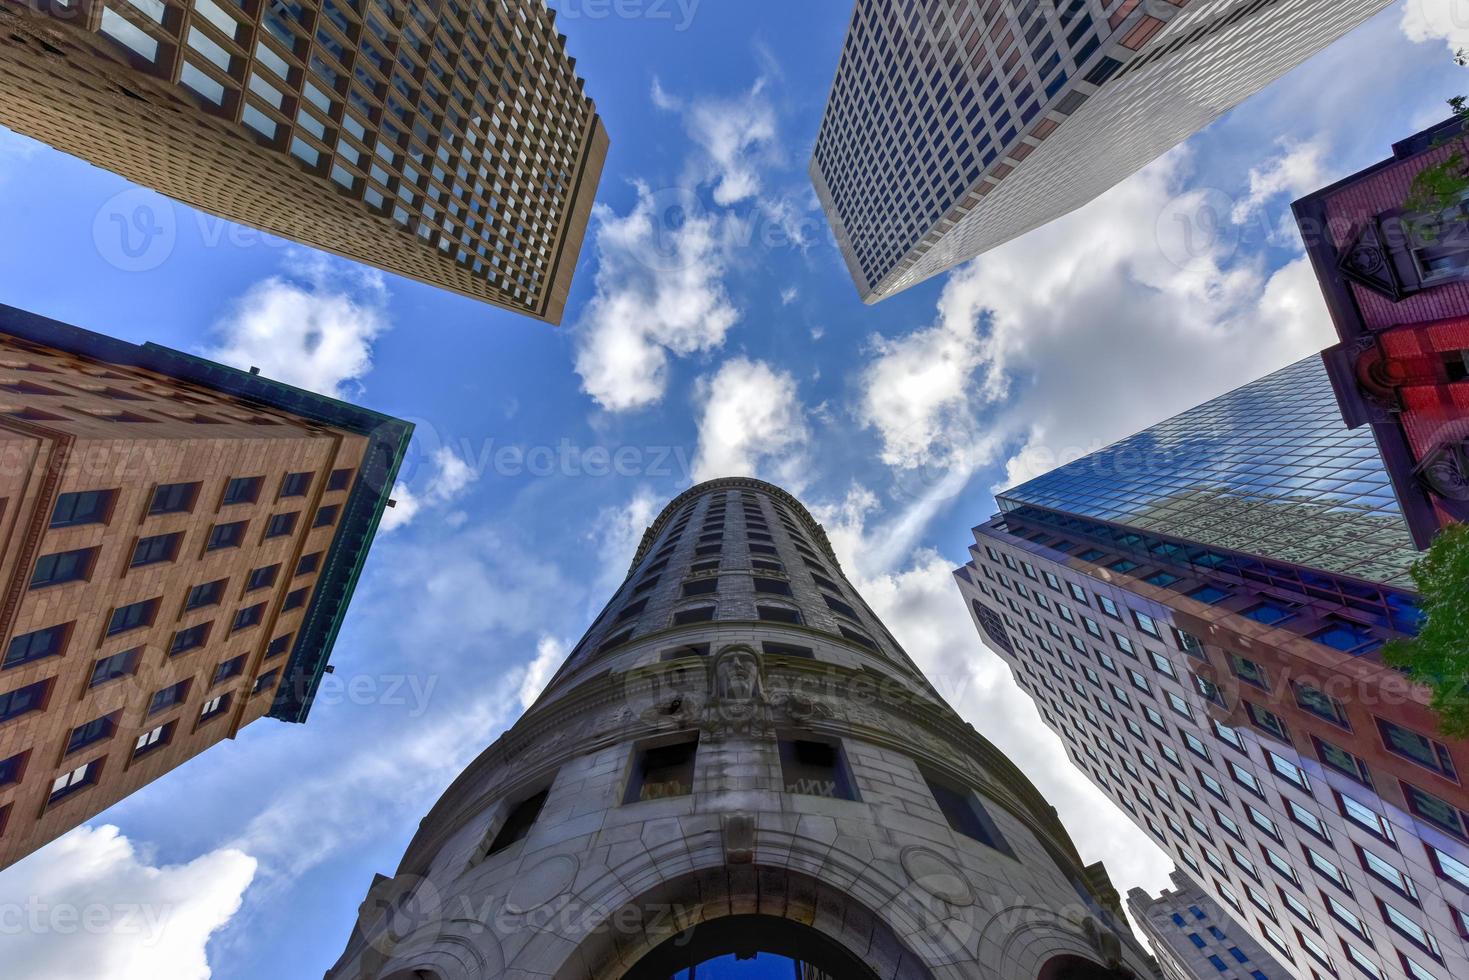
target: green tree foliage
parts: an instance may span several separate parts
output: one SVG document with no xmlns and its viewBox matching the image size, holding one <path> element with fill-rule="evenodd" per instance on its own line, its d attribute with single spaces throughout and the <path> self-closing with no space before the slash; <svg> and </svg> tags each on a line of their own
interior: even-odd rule
<svg viewBox="0 0 1469 980">
<path fill-rule="evenodd" d="M 1469 738 L 1469 525 L 1457 525 L 1442 531 L 1426 554 L 1413 566 L 1412 577 L 1422 598 L 1422 606 L 1426 619 L 1420 632 L 1415 638 L 1396 640 L 1383 648 L 1383 658 L 1389 665 L 1404 668 L 1412 680 L 1429 688 L 1434 696 L 1430 707 L 1438 714 L 1443 735 L 1453 738 Z"/>
<path fill-rule="evenodd" d="M 1459 145 L 1449 157 L 1439 163 L 1426 167 L 1415 176 L 1404 204 L 1407 210 L 1436 214 L 1458 203 L 1469 187 L 1469 176 L 1466 172 L 1464 141 L 1460 138 Z M 1469 97 L 1457 96 L 1448 100 L 1449 106 L 1459 118 L 1469 121 Z"/>
</svg>

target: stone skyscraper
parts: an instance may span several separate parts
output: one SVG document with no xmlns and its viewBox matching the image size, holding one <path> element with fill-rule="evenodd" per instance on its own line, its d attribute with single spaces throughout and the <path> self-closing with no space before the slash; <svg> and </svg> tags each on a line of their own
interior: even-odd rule
<svg viewBox="0 0 1469 980">
<path fill-rule="evenodd" d="M 0 123 L 204 211 L 543 320 L 560 322 L 607 150 L 605 131 L 543 0 L 506 0 L 385 3 L 380 0 L 26 0 L 0 4 Z"/>
<path fill-rule="evenodd" d="M 857 0 L 810 169 L 814 184 L 860 294 L 869 303 L 886 298 L 1085 204 L 1389 4 L 1390 0 L 1138 0 L 962 0 L 895 3 L 890 0 Z"/>
<path fill-rule="evenodd" d="M 1415 630 L 1420 612 L 1405 573 L 1416 553 L 1370 430 L 1346 427 L 1321 358 L 1312 357 L 999 495 L 1000 514 L 975 529 L 970 561 L 956 572 L 958 586 L 987 646 L 1001 657 L 1075 761 L 1247 933 L 1301 978 L 1360 975 L 1381 980 L 1448 980 L 1469 975 L 1469 799 L 1459 775 L 1469 770 L 1469 742 L 1441 738 L 1427 693 L 1384 665 L 1378 652 L 1385 641 Z"/>
<path fill-rule="evenodd" d="M 374 882 L 345 953 L 328 976 L 342 980 L 489 980 L 501 977 L 666 979 L 713 961 L 741 957 L 767 977 L 1052 980 L 1152 977 L 1154 967 L 1124 925 L 1118 896 L 1099 865 L 1084 867 L 1052 809 L 1018 769 L 948 708 L 844 577 L 822 529 L 799 502 L 774 486 L 749 479 L 722 479 L 694 487 L 672 501 L 647 531 L 626 580 L 532 708 L 457 779 L 422 822 L 395 876 Z"/>
<path fill-rule="evenodd" d="M 1171 876 L 1174 886 L 1153 899 L 1141 888 L 1130 889 L 1127 904 L 1135 922 L 1148 938 L 1167 980 L 1288 980 L 1291 975 L 1267 950 L 1232 923 L 1212 898 L 1180 871 L 1175 870 Z"/>
<path fill-rule="evenodd" d="M 5 595 L 0 615 L 0 867 L 8 865 L 262 717 L 303 723 L 314 699 L 413 428 L 405 422 L 157 345 L 138 346 L 0 305 L 0 524 Z"/>
</svg>

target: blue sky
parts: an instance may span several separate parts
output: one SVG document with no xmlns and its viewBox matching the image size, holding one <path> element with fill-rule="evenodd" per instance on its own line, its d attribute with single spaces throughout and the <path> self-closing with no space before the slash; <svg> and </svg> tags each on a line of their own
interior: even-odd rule
<svg viewBox="0 0 1469 980">
<path fill-rule="evenodd" d="M 1390 143 L 1439 118 L 1467 78 L 1449 62 L 1449 0 L 1414 0 L 1392 8 L 1086 209 L 873 308 L 860 304 L 818 212 L 804 172 L 849 14 L 848 3 L 705 2 L 621 8 L 670 10 L 672 17 L 592 18 L 596 5 L 565 5 L 561 26 L 610 131 L 612 150 L 563 328 L 555 328 L 260 236 L 181 207 L 77 161 L 0 130 L 0 268 L 4 302 L 118 336 L 210 354 L 413 420 L 419 428 L 390 528 L 380 535 L 333 658 L 336 668 L 305 727 L 261 722 L 0 875 L 0 903 L 103 907 L 105 927 L 79 934 L 51 922 L 18 932 L 0 923 L 0 956 L 21 975 L 52 977 L 318 977 L 340 952 L 374 872 L 391 873 L 418 821 L 459 769 L 511 723 L 620 581 L 638 537 L 665 501 L 696 479 L 751 471 L 795 490 L 828 526 L 848 574 L 963 715 L 1022 764 L 1057 806 L 1087 860 L 1105 859 L 1119 887 L 1164 885 L 1169 863 L 1073 769 L 998 661 L 982 649 L 947 573 L 965 559 L 970 527 L 992 514 L 994 488 L 1111 441 L 1325 346 L 1333 334 L 1288 219 L 1290 199 L 1384 156 Z M 122 251 L 114 217 L 132 218 L 141 204 L 164 233 L 140 256 Z M 1218 236 L 1183 239 L 1208 208 L 1224 217 Z"/>
</svg>

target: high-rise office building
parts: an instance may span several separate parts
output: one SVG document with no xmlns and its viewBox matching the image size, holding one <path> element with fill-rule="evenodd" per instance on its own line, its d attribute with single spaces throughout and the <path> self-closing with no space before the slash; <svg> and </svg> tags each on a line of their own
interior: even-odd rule
<svg viewBox="0 0 1469 980">
<path fill-rule="evenodd" d="M 1458 776 L 1469 764 L 1469 744 L 1441 739 L 1426 695 L 1376 656 L 1384 641 L 1416 628 L 1418 599 L 1402 582 L 1414 550 L 1369 432 L 1342 423 L 1321 359 L 1313 357 L 1000 495 L 1000 515 L 976 528 L 972 558 L 955 576 L 986 645 L 1001 656 L 1080 768 L 1174 858 L 1184 872 L 1301 980 L 1359 974 L 1384 980 L 1444 980 L 1469 974 L 1469 799 Z"/>
<path fill-rule="evenodd" d="M 1085 204 L 1380 10 L 1389 0 L 1092 0 L 967 0 L 900 4 L 887 0 L 857 0 L 810 168 L 814 184 L 860 294 L 869 303 L 886 298 Z"/>
<path fill-rule="evenodd" d="M 305 722 L 412 430 L 408 423 L 156 345 L 138 346 L 0 305 L 0 440 L 7 463 L 0 471 L 0 552 L 6 595 L 0 618 L 0 865 L 5 867 L 261 717 Z"/>
<path fill-rule="evenodd" d="M 204 211 L 552 323 L 562 316 L 608 145 L 604 128 L 542 0 L 383 3 L 378 0 L 270 0 L 253 4 L 220 0 L 28 0 L 0 5 L 0 123 Z"/>
<path fill-rule="evenodd" d="M 1141 888 L 1130 889 L 1126 902 L 1133 919 L 1149 940 L 1166 980 L 1287 980 L 1291 975 L 1267 950 L 1237 927 L 1210 897 L 1182 872 L 1175 870 L 1171 876 L 1174 886 L 1154 898 Z"/>
<path fill-rule="evenodd" d="M 1100 865 L 1084 867 L 1052 809 L 1018 769 L 947 707 L 845 578 L 823 530 L 797 500 L 769 483 L 735 478 L 697 485 L 674 499 L 647 530 L 624 583 L 530 710 L 459 777 L 422 822 L 395 876 L 376 879 L 333 977 L 471 980 L 504 977 L 667 978 L 738 957 L 762 976 L 1091 980 L 1154 977 L 1154 966 L 1123 924 L 1120 900 Z"/>
<path fill-rule="evenodd" d="M 1415 176 L 1463 151 L 1465 121 L 1456 117 L 1393 145 L 1393 156 L 1296 202 L 1295 215 L 1341 341 L 1323 354 L 1345 419 L 1352 427 L 1371 426 L 1415 543 L 1425 548 L 1447 523 L 1469 521 L 1469 214 L 1462 200 L 1439 212 L 1410 209 Z"/>
</svg>

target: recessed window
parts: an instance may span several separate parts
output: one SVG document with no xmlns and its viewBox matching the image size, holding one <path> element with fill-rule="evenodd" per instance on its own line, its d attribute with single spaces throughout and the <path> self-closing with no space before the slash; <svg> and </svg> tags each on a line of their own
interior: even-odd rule
<svg viewBox="0 0 1469 980">
<path fill-rule="evenodd" d="M 1376 722 L 1385 746 L 1391 752 L 1427 768 L 1453 781 L 1458 781 L 1455 765 L 1447 747 L 1441 743 L 1394 723 L 1378 718 Z"/>
<path fill-rule="evenodd" d="M 1231 669 L 1235 676 L 1262 690 L 1268 691 L 1270 687 L 1267 671 L 1259 664 L 1235 654 L 1229 654 L 1228 657 Z"/>
<path fill-rule="evenodd" d="M 273 639 L 267 647 L 264 658 L 268 659 L 284 653 L 289 649 L 291 639 L 293 634 L 287 634 Z"/>
<path fill-rule="evenodd" d="M 67 623 L 15 636 L 7 648 L 2 667 L 8 669 L 54 656 L 59 656 L 64 652 L 73 624 Z"/>
<path fill-rule="evenodd" d="M 149 508 L 149 516 L 155 516 L 174 513 L 185 513 L 192 510 L 201 484 L 197 483 L 162 484 L 155 489 Z"/>
<path fill-rule="evenodd" d="M 1369 629 L 1354 623 L 1338 620 L 1326 628 L 1312 635 L 1310 639 L 1338 650 L 1356 655 L 1368 653 L 1380 646 L 1382 642 L 1375 638 Z"/>
<path fill-rule="evenodd" d="M 253 569 L 247 579 L 246 592 L 254 591 L 274 585 L 279 573 L 280 564 Z"/>
<path fill-rule="evenodd" d="M 115 712 L 92 720 L 73 729 L 70 735 L 64 754 L 68 755 L 109 738 L 115 733 L 117 717 L 120 712 Z"/>
<path fill-rule="evenodd" d="M 290 535 L 294 531 L 299 515 L 298 513 L 272 515 L 268 520 L 265 532 L 266 539 Z"/>
<path fill-rule="evenodd" d="M 185 610 L 189 611 L 218 604 L 222 599 L 228 580 L 221 579 L 215 581 L 195 586 L 189 591 L 185 604 Z"/>
<path fill-rule="evenodd" d="M 87 763 L 54 779 L 47 802 L 48 806 L 55 804 L 81 790 L 96 783 L 100 775 L 102 760 L 98 759 Z"/>
<path fill-rule="evenodd" d="M 89 576 L 98 550 L 97 548 L 87 548 L 41 556 L 36 563 L 29 587 L 34 590 L 67 583 L 86 580 Z"/>
<path fill-rule="evenodd" d="M 52 679 L 43 680 L 0 695 L 0 722 L 12 720 L 34 711 L 44 709 Z"/>
<path fill-rule="evenodd" d="M 716 607 L 712 605 L 707 605 L 676 611 L 673 617 L 673 626 L 684 625 L 713 621 L 716 613 Z"/>
<path fill-rule="evenodd" d="M 549 789 L 544 789 L 512 807 L 506 818 L 486 852 L 486 857 L 493 855 L 524 839 L 528 836 L 548 797 Z"/>
<path fill-rule="evenodd" d="M 625 622 L 639 616 L 646 608 L 648 600 L 644 598 L 630 604 L 622 609 L 619 613 L 617 618 L 617 622 Z"/>
<path fill-rule="evenodd" d="M 815 653 L 811 648 L 794 644 L 767 641 L 762 643 L 762 650 L 767 655 L 791 657 L 805 659 L 815 659 Z"/>
<path fill-rule="evenodd" d="M 855 787 L 840 744 L 832 742 L 794 739 L 780 739 L 779 746 L 784 792 L 791 794 L 817 796 L 832 799 L 857 800 Z"/>
<path fill-rule="evenodd" d="M 212 528 L 206 545 L 206 551 L 210 551 L 238 547 L 243 543 L 248 522 L 242 521 L 233 523 L 216 525 Z"/>
<path fill-rule="evenodd" d="M 309 592 L 309 588 L 301 588 L 292 591 L 287 594 L 283 607 L 283 611 L 292 611 L 305 605 Z"/>
<path fill-rule="evenodd" d="M 134 674 L 141 660 L 143 649 L 139 647 L 102 658 L 96 661 L 88 684 L 89 688 L 96 687 L 111 681 Z"/>
<path fill-rule="evenodd" d="M 707 545 L 696 548 L 695 553 L 695 557 L 701 557 L 716 556 L 720 554 L 723 545 L 715 544 L 713 545 Z"/>
<path fill-rule="evenodd" d="M 1400 781 L 1409 809 L 1416 815 L 1453 835 L 1463 839 L 1469 839 L 1469 822 L 1466 822 L 1466 816 L 1454 806 L 1441 798 L 1409 783 Z"/>
<path fill-rule="evenodd" d="M 202 706 L 199 718 L 200 722 L 206 721 L 219 716 L 227 712 L 232 696 L 229 692 L 209 699 Z"/>
<path fill-rule="evenodd" d="M 266 604 L 262 602 L 238 611 L 232 623 L 231 631 L 235 632 L 257 626 L 263 621 Z"/>
<path fill-rule="evenodd" d="M 751 554 L 774 556 L 778 554 L 777 550 L 773 545 L 755 543 L 750 545 L 748 549 Z"/>
<path fill-rule="evenodd" d="M 685 598 L 716 594 L 720 580 L 716 577 L 683 583 L 682 594 Z"/>
<path fill-rule="evenodd" d="M 754 590 L 757 594 L 783 596 L 789 597 L 793 593 L 788 582 L 778 579 L 756 577 L 753 581 L 754 585 Z"/>
<path fill-rule="evenodd" d="M 631 640 L 634 632 L 634 628 L 629 628 L 616 634 L 603 643 L 598 649 L 598 655 L 600 656 L 626 644 Z"/>
<path fill-rule="evenodd" d="M 207 640 L 212 623 L 205 623 L 177 631 L 174 635 L 169 648 L 169 656 L 176 656 L 203 646 Z"/>
<path fill-rule="evenodd" d="M 633 766 L 623 801 L 627 804 L 689 795 L 692 791 L 698 740 L 696 735 L 676 742 L 641 748 L 636 751 Z"/>
<path fill-rule="evenodd" d="M 830 595 L 823 594 L 823 600 L 830 610 L 851 619 L 856 620 L 858 615 L 855 609 L 847 603 Z"/>
<path fill-rule="evenodd" d="M 168 709 L 183 702 L 187 696 L 191 682 L 187 679 L 155 692 L 150 701 L 147 711 L 147 715 L 152 715 Z"/>
<path fill-rule="evenodd" d="M 1293 686 L 1297 706 L 1321 718 L 1348 730 L 1351 728 L 1344 706 L 1334 697 L 1310 685 L 1300 681 L 1294 681 Z"/>
<path fill-rule="evenodd" d="M 252 503 L 258 500 L 259 494 L 263 481 L 263 477 L 247 477 L 243 478 L 233 478 L 227 482 L 222 502 L 224 506 Z"/>
<path fill-rule="evenodd" d="M 665 662 L 696 657 L 709 657 L 711 650 L 710 644 L 706 643 L 687 644 L 665 650 L 660 653 L 660 661 Z"/>
<path fill-rule="evenodd" d="M 1286 604 L 1270 601 L 1260 603 L 1249 609 L 1244 611 L 1243 615 L 1251 619 L 1266 625 L 1273 626 L 1290 619 L 1294 614 L 1294 610 Z"/>
<path fill-rule="evenodd" d="M 130 562 L 130 567 L 139 567 L 175 560 L 183 538 L 183 532 L 172 533 L 141 538 L 136 543 Z"/>
<path fill-rule="evenodd" d="M 952 830 L 1013 857 L 1013 853 L 992 818 L 974 793 L 970 790 L 924 770 L 922 774 L 939 808 Z"/>
<path fill-rule="evenodd" d="M 340 505 L 330 505 L 320 508 L 317 512 L 313 524 L 313 528 L 317 528 L 331 526 L 336 523 L 340 509 Z"/>
<path fill-rule="evenodd" d="M 285 475 L 279 494 L 281 498 L 305 496 L 309 489 L 312 476 L 311 472 L 302 472 Z"/>
<path fill-rule="evenodd" d="M 246 663 L 246 658 L 243 654 L 219 664 L 216 669 L 212 682 L 216 685 L 244 673 Z"/>
<path fill-rule="evenodd" d="M 1331 768 L 1348 776 L 1365 786 L 1372 788 L 1373 784 L 1367 764 L 1351 753 L 1333 744 L 1312 735 L 1312 741 L 1318 756 L 1323 763 Z"/>
<path fill-rule="evenodd" d="M 344 468 L 332 471 L 328 479 L 327 486 L 327 491 L 339 491 L 348 489 L 351 483 L 354 470 L 350 468 Z"/>
<path fill-rule="evenodd" d="M 1230 592 L 1213 585 L 1206 585 L 1188 594 L 1190 598 L 1205 604 L 1216 604 L 1229 597 Z"/>
<path fill-rule="evenodd" d="M 871 637 L 845 626 L 839 625 L 838 628 L 842 636 L 849 640 L 874 651 L 878 650 L 877 644 Z"/>
<path fill-rule="evenodd" d="M 169 743 L 177 722 L 171 721 L 165 724 L 157 726 L 139 735 L 135 741 L 133 752 L 133 759 L 141 757 Z"/>
<path fill-rule="evenodd" d="M 782 606 L 757 605 L 757 618 L 762 621 L 798 625 L 802 624 L 802 617 L 798 610 Z"/>
<path fill-rule="evenodd" d="M 320 563 L 322 556 L 322 552 L 317 552 L 303 555 L 298 562 L 294 575 L 299 576 L 314 573 L 319 569 Z"/>
<path fill-rule="evenodd" d="M 156 598 L 133 603 L 114 609 L 107 628 L 107 636 L 113 636 L 149 626 L 153 623 L 160 600 Z"/>
<path fill-rule="evenodd" d="M 58 498 L 50 521 L 50 528 L 62 528 L 107 522 L 117 490 L 103 490 L 101 491 L 84 491 L 61 494 Z"/>
<path fill-rule="evenodd" d="M 692 565 L 690 570 L 691 574 L 697 575 L 710 573 L 718 571 L 720 567 L 720 561 L 716 559 L 712 561 L 707 561 L 697 562 Z"/>
<path fill-rule="evenodd" d="M 0 787 L 12 785 L 21 780 L 29 754 L 29 749 L 11 756 L 0 762 Z"/>
</svg>

